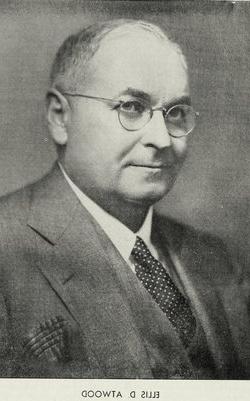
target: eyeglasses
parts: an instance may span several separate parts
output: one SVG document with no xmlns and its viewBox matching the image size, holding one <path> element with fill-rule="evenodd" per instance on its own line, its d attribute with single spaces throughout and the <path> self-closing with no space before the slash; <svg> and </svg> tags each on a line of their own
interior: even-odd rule
<svg viewBox="0 0 250 401">
<path fill-rule="evenodd" d="M 76 93 L 62 92 L 63 95 L 74 97 L 81 97 L 95 100 L 105 102 L 117 103 L 114 109 L 117 110 L 119 121 L 123 128 L 129 131 L 137 131 L 143 128 L 151 119 L 155 111 L 162 111 L 165 124 L 169 134 L 173 137 L 178 138 L 188 135 L 195 128 L 196 118 L 200 114 L 194 110 L 193 107 L 187 104 L 177 104 L 167 108 L 165 107 L 153 108 L 141 100 L 126 100 L 124 101 L 86 95 Z"/>
</svg>

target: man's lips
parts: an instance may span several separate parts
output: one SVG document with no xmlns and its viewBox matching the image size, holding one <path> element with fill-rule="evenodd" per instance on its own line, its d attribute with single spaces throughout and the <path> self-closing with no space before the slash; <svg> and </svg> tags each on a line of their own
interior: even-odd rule
<svg viewBox="0 0 250 401">
<path fill-rule="evenodd" d="M 130 163 L 129 166 L 135 167 L 146 168 L 155 169 L 159 169 L 168 168 L 173 166 L 173 163 Z"/>
</svg>

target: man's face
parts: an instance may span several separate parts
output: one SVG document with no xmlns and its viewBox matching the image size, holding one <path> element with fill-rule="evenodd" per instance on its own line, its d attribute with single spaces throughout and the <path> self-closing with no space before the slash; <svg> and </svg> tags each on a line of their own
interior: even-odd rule
<svg viewBox="0 0 250 401">
<path fill-rule="evenodd" d="M 137 131 L 128 131 L 120 125 L 116 108 L 118 103 L 100 102 L 92 99 L 78 98 L 67 98 L 71 105 L 71 114 L 67 126 L 68 138 L 64 162 L 67 171 L 78 186 L 88 195 L 99 203 L 115 200 L 146 205 L 152 204 L 161 199 L 171 188 L 184 159 L 186 151 L 186 138 L 174 138 L 169 136 L 161 111 L 155 111 L 151 120 L 144 127 Z M 106 36 L 97 52 L 89 62 L 87 84 L 79 93 L 118 100 L 138 100 L 142 98 L 154 108 L 180 103 L 183 98 L 188 96 L 188 83 L 187 74 L 179 56 L 172 47 L 149 33 L 140 30 L 118 34 L 114 32 Z"/>
</svg>

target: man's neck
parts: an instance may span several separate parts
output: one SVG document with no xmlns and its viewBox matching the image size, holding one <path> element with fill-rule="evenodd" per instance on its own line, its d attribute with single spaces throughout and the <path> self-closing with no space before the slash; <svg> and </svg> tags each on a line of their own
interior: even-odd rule
<svg viewBox="0 0 250 401">
<path fill-rule="evenodd" d="M 149 208 L 148 206 L 143 206 L 131 203 L 122 203 L 118 201 L 110 201 L 106 204 L 99 204 L 103 209 L 120 221 L 132 231 L 137 232 L 141 227 L 145 219 L 148 212 Z M 98 199 L 96 202 L 98 203 Z"/>
<path fill-rule="evenodd" d="M 103 194 L 99 197 L 97 192 L 92 193 L 80 188 L 87 196 L 109 214 L 114 217 L 135 233 L 140 229 L 144 222 L 150 207 L 151 206 L 143 206 L 143 205 L 118 199 L 114 196 L 110 196 L 106 198 Z"/>
</svg>

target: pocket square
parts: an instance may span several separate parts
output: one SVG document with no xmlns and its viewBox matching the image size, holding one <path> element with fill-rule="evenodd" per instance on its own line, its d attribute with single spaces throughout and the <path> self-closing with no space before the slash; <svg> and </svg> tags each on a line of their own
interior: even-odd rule
<svg viewBox="0 0 250 401">
<path fill-rule="evenodd" d="M 24 341 L 23 344 L 25 356 L 31 356 L 43 360 L 43 359 L 47 360 L 51 362 L 64 362 L 70 359 L 69 352 L 70 326 L 68 322 L 64 318 L 60 316 L 56 316 L 49 319 L 40 324 L 29 332 Z"/>
</svg>

